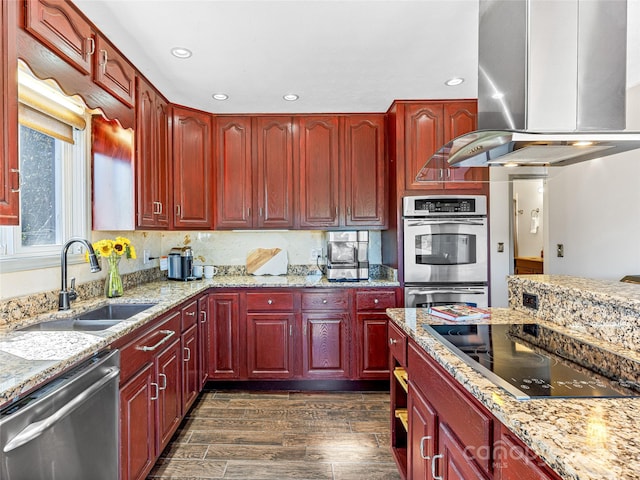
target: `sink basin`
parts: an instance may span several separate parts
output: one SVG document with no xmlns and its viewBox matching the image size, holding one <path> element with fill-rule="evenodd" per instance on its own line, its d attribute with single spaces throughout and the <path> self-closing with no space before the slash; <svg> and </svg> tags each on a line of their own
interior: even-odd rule
<svg viewBox="0 0 640 480">
<path fill-rule="evenodd" d="M 154 303 L 146 303 L 144 304 L 109 304 L 99 308 L 85 312 L 77 316 L 77 320 L 84 321 L 119 320 L 125 320 L 155 305 Z"/>
<path fill-rule="evenodd" d="M 80 331 L 98 331 L 105 330 L 155 305 L 154 303 L 145 303 L 143 304 L 110 304 L 83 313 L 73 318 L 53 320 L 39 323 L 18 329 L 20 331 L 69 331 L 73 330 Z"/>
</svg>

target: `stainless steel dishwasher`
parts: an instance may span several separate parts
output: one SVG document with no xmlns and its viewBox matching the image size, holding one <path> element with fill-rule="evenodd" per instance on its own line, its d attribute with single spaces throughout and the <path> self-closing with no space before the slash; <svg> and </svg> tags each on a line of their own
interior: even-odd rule
<svg viewBox="0 0 640 480">
<path fill-rule="evenodd" d="M 100 353 L 13 404 L 0 411 L 0 478 L 4 480 L 117 480 L 119 472 L 118 437 L 119 379 L 119 352 L 115 350 Z"/>
</svg>

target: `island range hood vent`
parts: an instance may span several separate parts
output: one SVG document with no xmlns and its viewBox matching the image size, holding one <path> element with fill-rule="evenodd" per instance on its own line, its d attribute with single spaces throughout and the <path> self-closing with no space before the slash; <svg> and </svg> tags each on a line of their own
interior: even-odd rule
<svg viewBox="0 0 640 480">
<path fill-rule="evenodd" d="M 428 169 L 435 162 L 443 160 L 452 166 L 521 165 L 561 166 L 640 148 L 640 132 L 624 131 L 626 122 L 627 0 L 480 0 L 478 100 L 478 130 L 456 138 L 442 147 L 425 165 L 415 181 L 428 181 Z"/>
</svg>

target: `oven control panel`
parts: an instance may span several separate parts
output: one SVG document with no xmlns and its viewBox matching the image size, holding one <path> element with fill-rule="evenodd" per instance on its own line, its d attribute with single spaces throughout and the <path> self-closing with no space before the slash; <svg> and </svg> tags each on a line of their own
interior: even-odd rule
<svg viewBox="0 0 640 480">
<path fill-rule="evenodd" d="M 452 216 L 474 216 L 478 215 L 485 216 L 487 213 L 485 196 L 462 195 L 460 196 L 446 196 L 418 196 L 404 197 L 403 202 L 403 215 L 406 217 L 418 217 L 443 215 Z"/>
</svg>

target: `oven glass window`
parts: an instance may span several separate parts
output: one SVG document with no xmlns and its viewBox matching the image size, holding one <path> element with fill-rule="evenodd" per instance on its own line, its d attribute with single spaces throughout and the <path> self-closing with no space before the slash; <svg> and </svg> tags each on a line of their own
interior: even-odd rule
<svg viewBox="0 0 640 480">
<path fill-rule="evenodd" d="M 416 264 L 423 265 L 459 265 L 476 263 L 476 235 L 471 234 L 449 233 L 444 233 L 440 234 L 431 234 L 417 235 L 415 238 L 415 257 Z"/>
</svg>

